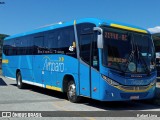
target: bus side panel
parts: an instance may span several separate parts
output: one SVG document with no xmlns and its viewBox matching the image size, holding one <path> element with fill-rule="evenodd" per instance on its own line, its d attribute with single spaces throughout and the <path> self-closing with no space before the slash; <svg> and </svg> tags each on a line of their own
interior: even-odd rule
<svg viewBox="0 0 160 120">
<path fill-rule="evenodd" d="M 15 76 L 16 70 L 16 66 L 17 62 L 13 62 L 16 60 L 17 61 L 15 57 L 11 56 L 7 56 L 3 55 L 3 66 L 2 64 L 3 75 L 7 77 L 16 78 L 16 74 Z"/>
<path fill-rule="evenodd" d="M 20 69 L 22 75 L 22 79 L 24 80 L 31 81 L 33 80 L 32 73 L 33 72 L 32 69 L 32 56 L 26 55 L 27 56 L 23 56 L 19 57 L 19 62 L 16 64 L 19 65 L 15 68 Z"/>
<path fill-rule="evenodd" d="M 37 83 L 42 84 L 42 77 L 43 63 L 43 55 L 33 55 L 33 72 L 34 82 Z"/>
<path fill-rule="evenodd" d="M 4 67 L 3 68 L 5 78 L 6 77 L 10 77 L 16 79 L 15 70 L 15 68 L 12 68 L 8 66 Z"/>
<path fill-rule="evenodd" d="M 90 73 L 89 75 L 90 67 L 89 66 L 82 62 L 80 62 L 80 69 L 79 67 L 80 71 L 79 73 L 80 77 L 80 93 L 82 96 L 91 97 L 90 92 L 91 94 L 90 87 L 91 87 L 90 80 Z"/>
<path fill-rule="evenodd" d="M 43 76 L 42 74 L 42 85 L 43 83 L 46 87 L 46 85 L 52 86 L 55 86 L 55 81 L 57 77 L 57 74 L 55 72 L 47 71 L 49 70 L 46 70 L 42 71 Z"/>
<path fill-rule="evenodd" d="M 42 55 L 44 56 L 35 57 L 34 60 L 35 58 L 34 65 L 35 63 L 34 67 L 35 65 L 34 71 L 39 73 L 35 74 L 36 81 L 39 83 L 41 83 L 45 85 L 46 87 L 49 86 L 56 86 L 57 75 L 60 69 L 60 60 L 59 56 L 55 55 Z M 37 77 L 38 75 L 38 79 Z"/>
<path fill-rule="evenodd" d="M 57 74 L 58 72 L 56 82 L 56 87 L 61 88 L 62 90 L 63 86 L 63 79 L 65 75 L 69 75 L 73 76 L 76 86 L 77 93 L 79 93 L 79 88 L 78 73 L 78 60 L 72 57 L 71 57 L 64 55 L 60 55 L 58 56 L 60 61 L 58 62 L 60 63 L 59 66 L 59 72 L 58 70 Z"/>
<path fill-rule="evenodd" d="M 99 99 L 100 91 L 100 73 L 97 71 L 93 69 L 91 69 L 91 95 L 92 99 L 97 99 L 98 100 Z"/>
<path fill-rule="evenodd" d="M 38 55 L 33 57 L 33 72 L 34 78 L 36 83 L 44 84 L 46 86 L 54 86 L 60 88 L 62 88 L 63 80 L 64 76 L 69 73 L 70 74 L 74 77 L 75 74 L 78 74 L 78 60 L 72 57 L 71 57 L 64 55 Z"/>
<path fill-rule="evenodd" d="M 32 57 L 28 56 L 4 56 L 4 58 L 3 59 L 8 61 L 8 63 L 3 63 L 3 68 L 4 74 L 7 78 L 8 77 L 16 78 L 16 70 L 18 69 L 20 70 L 22 75 L 22 79 L 28 80 L 32 80 Z"/>
</svg>

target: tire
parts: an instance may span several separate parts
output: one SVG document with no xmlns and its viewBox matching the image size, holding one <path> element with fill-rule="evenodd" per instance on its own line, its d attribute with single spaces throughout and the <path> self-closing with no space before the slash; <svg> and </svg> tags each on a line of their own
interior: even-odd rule
<svg viewBox="0 0 160 120">
<path fill-rule="evenodd" d="M 22 79 L 21 72 L 19 71 L 16 76 L 17 87 L 20 89 L 24 88 L 24 84 L 22 83 Z"/>
<path fill-rule="evenodd" d="M 69 101 L 75 103 L 80 102 L 81 98 L 80 96 L 77 96 L 76 90 L 76 86 L 74 82 L 75 81 L 70 81 L 68 84 L 67 92 L 67 96 Z"/>
</svg>

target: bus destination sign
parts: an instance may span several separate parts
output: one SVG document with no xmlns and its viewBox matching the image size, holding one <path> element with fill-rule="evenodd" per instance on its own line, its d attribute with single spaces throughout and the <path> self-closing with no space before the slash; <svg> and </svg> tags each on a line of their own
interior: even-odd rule
<svg viewBox="0 0 160 120">
<path fill-rule="evenodd" d="M 127 41 L 127 37 L 129 37 L 125 34 L 118 33 L 112 32 L 107 32 L 109 31 L 105 32 L 105 38 L 110 39 L 116 40 L 120 40 Z"/>
</svg>

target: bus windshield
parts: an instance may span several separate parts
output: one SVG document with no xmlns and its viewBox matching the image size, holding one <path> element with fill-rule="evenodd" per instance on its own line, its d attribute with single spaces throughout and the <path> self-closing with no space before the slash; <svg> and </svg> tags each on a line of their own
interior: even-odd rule
<svg viewBox="0 0 160 120">
<path fill-rule="evenodd" d="M 155 70 L 155 56 L 153 44 L 152 40 L 150 35 L 146 34 L 132 32 L 124 30 L 117 29 L 104 27 L 103 29 L 104 37 L 104 47 L 102 51 L 103 53 L 103 59 L 102 61 L 104 66 L 121 71 L 121 72 L 136 73 L 149 73 L 154 70 Z"/>
</svg>

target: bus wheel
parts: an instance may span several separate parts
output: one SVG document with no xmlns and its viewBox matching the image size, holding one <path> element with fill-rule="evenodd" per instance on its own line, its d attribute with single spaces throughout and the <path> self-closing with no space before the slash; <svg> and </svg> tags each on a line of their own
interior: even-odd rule
<svg viewBox="0 0 160 120">
<path fill-rule="evenodd" d="M 69 101 L 75 103 L 80 101 L 81 97 L 77 96 L 76 91 L 76 86 L 74 82 L 75 81 L 70 81 L 68 84 L 67 94 L 68 98 Z"/>
<path fill-rule="evenodd" d="M 20 89 L 24 88 L 24 84 L 22 82 L 22 77 L 20 72 L 18 72 L 16 76 L 17 87 Z"/>
</svg>

